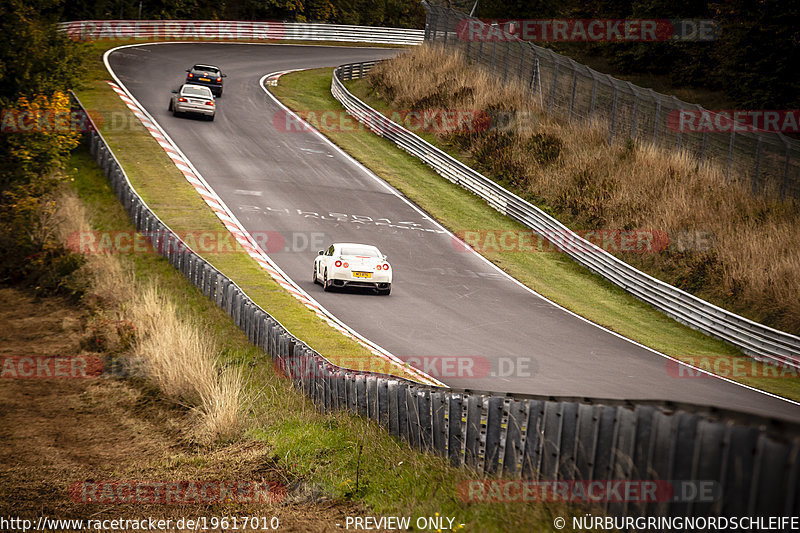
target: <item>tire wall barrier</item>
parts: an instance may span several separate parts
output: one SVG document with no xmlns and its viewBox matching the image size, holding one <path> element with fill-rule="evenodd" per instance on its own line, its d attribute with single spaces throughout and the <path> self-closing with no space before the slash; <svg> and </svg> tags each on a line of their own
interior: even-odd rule
<svg viewBox="0 0 800 533">
<path fill-rule="evenodd" d="M 715 486 L 714 501 L 599 504 L 608 513 L 663 515 L 756 514 L 793 516 L 800 512 L 798 457 L 800 450 L 800 428 L 769 420 L 741 422 L 712 413 L 700 413 L 663 405 L 631 405 L 621 402 L 522 397 L 431 387 L 388 375 L 355 371 L 336 366 L 294 336 L 255 302 L 233 281 L 185 245 L 136 193 L 126 174 L 99 131 L 90 127 L 84 139 L 133 223 L 159 253 L 232 318 L 254 344 L 268 354 L 276 367 L 323 412 L 343 410 L 371 419 L 413 447 L 445 457 L 452 465 L 470 469 L 477 480 L 496 477 L 537 481 L 554 480 L 669 480 L 702 481 Z M 84 109 L 73 93 L 75 108 Z"/>
</svg>

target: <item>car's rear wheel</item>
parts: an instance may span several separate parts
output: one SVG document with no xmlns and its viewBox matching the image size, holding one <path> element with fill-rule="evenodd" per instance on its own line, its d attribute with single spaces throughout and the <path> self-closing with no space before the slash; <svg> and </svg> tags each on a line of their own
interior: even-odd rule
<svg viewBox="0 0 800 533">
<path fill-rule="evenodd" d="M 326 269 L 324 274 L 323 281 L 323 290 L 327 292 L 328 292 L 332 289 L 332 285 L 329 281 L 328 278 L 327 269 Z"/>
<path fill-rule="evenodd" d="M 319 282 L 317 276 L 317 268 L 315 263 L 313 270 L 313 275 L 312 279 L 314 284 L 318 284 Z"/>
<path fill-rule="evenodd" d="M 212 121 L 214 121 L 215 115 L 212 115 L 208 116 L 207 120 Z"/>
<path fill-rule="evenodd" d="M 173 104 L 172 100 L 170 100 L 169 107 L 168 106 L 168 111 L 173 111 Z"/>
<path fill-rule="evenodd" d="M 389 295 L 391 292 L 391 284 L 390 284 L 384 289 L 378 289 L 377 292 L 380 295 Z"/>
</svg>

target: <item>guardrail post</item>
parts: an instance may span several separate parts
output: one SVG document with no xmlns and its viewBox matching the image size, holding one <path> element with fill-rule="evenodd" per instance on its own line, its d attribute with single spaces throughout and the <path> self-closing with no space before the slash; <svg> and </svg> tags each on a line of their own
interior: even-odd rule
<svg viewBox="0 0 800 533">
<path fill-rule="evenodd" d="M 617 409 L 616 437 L 612 455 L 613 465 L 611 479 L 632 479 L 637 417 L 633 410 L 621 407 Z M 607 508 L 611 514 L 624 514 L 627 502 L 622 502 L 610 501 Z"/>
<path fill-rule="evenodd" d="M 389 397 L 389 389 L 388 391 L 389 380 L 385 378 L 378 378 L 376 387 L 377 389 L 377 413 L 378 421 L 380 424 L 388 429 L 390 417 L 389 406 L 390 402 Z"/>
<path fill-rule="evenodd" d="M 615 133 L 615 126 L 617 111 L 618 89 L 616 85 L 612 83 L 613 87 L 613 100 L 611 116 L 609 132 L 609 137 L 608 142 L 610 145 L 613 140 Z"/>
<path fill-rule="evenodd" d="M 651 430 L 651 436 L 652 442 L 648 469 L 654 479 L 667 480 L 673 479 L 673 451 L 674 437 L 677 433 L 677 418 L 658 409 L 653 415 Z M 649 502 L 646 513 L 656 516 L 665 516 L 668 508 L 668 502 Z"/>
<path fill-rule="evenodd" d="M 338 369 L 335 374 L 336 390 L 336 403 L 337 409 L 342 410 L 348 409 L 347 386 L 348 376 L 347 372 Z"/>
<path fill-rule="evenodd" d="M 362 375 L 355 375 L 356 409 L 358 414 L 364 417 L 368 416 L 367 407 L 367 399 L 366 378 Z"/>
<path fill-rule="evenodd" d="M 762 136 L 759 134 L 757 134 L 757 140 L 755 154 L 755 159 L 753 175 L 752 182 L 752 191 L 755 195 L 757 193 L 758 187 L 759 170 L 760 160 L 762 141 Z"/>
<path fill-rule="evenodd" d="M 633 91 L 633 100 L 634 98 L 633 106 L 631 122 L 631 126 L 630 135 L 631 139 L 635 139 L 637 132 L 637 124 L 638 114 L 639 100 L 638 95 L 632 84 L 631 85 L 629 81 L 629 86 Z"/>
<path fill-rule="evenodd" d="M 505 457 L 504 449 L 507 444 L 508 414 L 505 410 L 505 400 L 503 397 L 493 396 L 487 400 L 487 415 L 485 433 L 484 472 L 488 474 L 493 475 L 500 471 L 502 463 Z"/>
<path fill-rule="evenodd" d="M 526 403 L 518 400 L 511 400 L 508 404 L 507 408 L 508 414 L 507 418 L 505 442 L 503 453 L 503 468 L 501 474 L 508 477 L 516 477 L 520 474 L 525 442 L 523 430 L 526 420 Z"/>
<path fill-rule="evenodd" d="M 675 437 L 675 441 L 673 445 L 674 455 L 672 478 L 678 481 L 697 481 L 695 457 L 698 451 L 699 443 L 697 434 L 700 417 L 692 413 L 679 413 L 678 418 L 677 431 Z M 672 512 L 682 515 L 687 515 L 689 502 L 678 501 L 672 504 Z"/>
<path fill-rule="evenodd" d="M 790 464 L 791 443 L 785 441 L 779 442 L 770 438 L 766 434 L 761 434 L 757 446 L 758 453 L 754 471 L 754 482 L 750 492 L 751 501 L 746 513 L 751 516 L 781 516 L 785 508 L 786 493 L 791 493 L 790 481 L 787 476 L 786 465 Z M 797 516 L 793 511 L 787 516 Z"/>
<path fill-rule="evenodd" d="M 523 450 L 521 474 L 523 479 L 538 480 L 541 478 L 541 462 L 542 450 L 544 439 L 544 416 L 545 402 L 540 400 L 526 400 L 526 426 L 524 435 L 525 443 Z"/>
<path fill-rule="evenodd" d="M 590 480 L 594 479 L 594 471 L 596 448 L 596 439 L 599 420 L 598 411 L 598 407 L 586 404 L 578 404 L 575 455 L 575 461 L 576 479 Z"/>
<path fill-rule="evenodd" d="M 412 447 L 420 449 L 421 444 L 421 416 L 419 411 L 418 398 L 417 396 L 418 392 L 416 386 L 408 386 L 406 390 L 406 408 L 408 424 L 408 440 Z"/>
<path fill-rule="evenodd" d="M 543 443 L 541 469 L 541 475 L 544 480 L 557 480 L 558 472 L 559 456 L 561 451 L 560 440 L 561 413 L 559 403 L 547 401 L 544 406 L 543 431 Z"/>
<path fill-rule="evenodd" d="M 658 136 L 658 130 L 659 122 L 660 118 L 661 108 L 662 107 L 660 98 L 656 98 L 654 93 L 650 88 L 650 93 L 656 103 L 656 109 L 654 121 L 652 143 L 657 146 Z"/>
<path fill-rule="evenodd" d="M 648 463 L 653 434 L 653 419 L 655 415 L 656 408 L 646 405 L 637 405 L 634 410 L 636 417 L 636 432 L 634 440 L 634 449 L 632 459 L 633 463 L 632 468 L 633 475 L 640 479 L 646 479 L 648 475 Z"/>
<path fill-rule="evenodd" d="M 447 417 L 448 401 L 447 393 L 440 391 L 434 391 L 430 397 L 432 417 L 432 446 L 436 453 L 443 457 L 447 457 L 448 423 Z"/>
<path fill-rule="evenodd" d="M 365 390 L 366 408 L 366 416 L 373 420 L 378 420 L 378 403 L 377 378 L 374 376 L 367 375 L 366 378 Z"/>
<path fill-rule="evenodd" d="M 751 493 L 755 488 L 753 482 L 753 475 L 756 468 L 755 461 L 758 445 L 758 431 L 753 428 L 730 426 L 728 430 L 725 440 L 728 451 L 725 461 L 723 475 L 725 482 L 721 515 L 730 516 L 747 515 L 750 507 Z"/>
<path fill-rule="evenodd" d="M 351 413 L 356 414 L 357 412 L 357 396 L 355 384 L 355 377 L 351 373 L 347 372 L 345 375 L 345 396 L 347 408 Z"/>
<path fill-rule="evenodd" d="M 402 382 L 398 382 L 396 390 L 397 394 L 397 415 L 398 435 L 408 442 L 410 442 L 409 423 L 409 417 L 407 395 L 408 384 Z"/>
<path fill-rule="evenodd" d="M 570 123 L 572 120 L 575 104 L 576 93 L 577 85 L 577 69 L 575 64 L 573 61 L 572 65 L 573 71 L 573 79 L 571 96 L 568 120 Z"/>
<path fill-rule="evenodd" d="M 573 402 L 561 402 L 560 431 L 560 449 L 558 465 L 558 475 L 559 479 L 566 479 L 570 480 L 581 479 L 577 477 L 576 459 L 576 455 L 577 440 L 578 404 Z"/>
<path fill-rule="evenodd" d="M 466 400 L 462 394 L 454 393 L 448 393 L 447 398 L 447 423 L 448 427 L 447 442 L 448 457 L 451 465 L 456 467 L 462 465 L 464 461 L 464 448 L 466 420 L 465 417 Z"/>
<path fill-rule="evenodd" d="M 449 10 L 445 10 L 444 27 L 444 37 L 443 44 L 446 48 L 448 44 L 449 30 L 450 29 L 449 22 L 449 18 L 450 14 Z"/>
<path fill-rule="evenodd" d="M 505 85 L 507 81 L 507 74 L 509 65 L 510 57 L 511 44 L 509 40 L 506 40 L 506 51 L 503 63 L 504 63 L 503 76 L 502 80 Z"/>
<path fill-rule="evenodd" d="M 466 427 L 464 445 L 464 463 L 469 466 L 475 468 L 479 468 L 479 463 L 483 458 L 481 455 L 481 424 L 483 405 L 483 398 L 479 395 L 473 393 L 465 396 L 466 420 Z"/>
<path fill-rule="evenodd" d="M 335 384 L 333 374 L 334 372 L 327 363 L 325 366 L 323 386 L 324 386 L 324 403 L 325 411 L 330 412 L 336 409 L 334 401 L 335 396 L 334 389 Z"/>
<path fill-rule="evenodd" d="M 398 418 L 399 414 L 398 397 L 398 382 L 395 380 L 389 380 L 387 384 L 388 407 L 387 411 L 388 417 L 388 428 L 391 435 L 398 437 L 400 436 L 399 422 Z"/>
<path fill-rule="evenodd" d="M 785 200 L 788 187 L 788 181 L 790 164 L 791 156 L 791 147 L 787 139 L 782 137 L 786 146 L 785 157 L 784 170 L 782 182 L 780 197 Z"/>
<path fill-rule="evenodd" d="M 550 98 L 549 109 L 549 114 L 552 114 L 554 110 L 556 92 L 557 88 L 557 80 L 559 68 L 559 64 L 556 60 L 554 62 L 553 80 Z"/>
<path fill-rule="evenodd" d="M 598 415 L 595 457 L 593 479 L 600 480 L 606 480 L 611 479 L 613 465 L 614 443 L 616 436 L 616 428 L 618 408 L 607 406 L 600 406 Z"/>
<path fill-rule="evenodd" d="M 683 132 L 679 125 L 678 129 L 675 149 L 680 151 L 682 144 L 682 136 Z M 671 96 L 672 101 L 674 105 L 674 109 L 679 110 L 683 107 L 679 104 L 679 100 L 675 97 Z"/>
</svg>

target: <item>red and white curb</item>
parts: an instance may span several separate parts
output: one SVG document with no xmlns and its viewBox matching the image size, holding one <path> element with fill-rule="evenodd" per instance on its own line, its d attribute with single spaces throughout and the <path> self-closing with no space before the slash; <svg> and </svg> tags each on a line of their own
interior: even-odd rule
<svg viewBox="0 0 800 533">
<path fill-rule="evenodd" d="M 173 142 L 125 89 L 116 83 L 109 81 L 107 82 L 164 150 L 176 166 L 243 248 L 277 283 L 329 325 L 344 335 L 354 340 L 382 359 L 412 375 L 423 383 L 437 386 L 446 387 L 443 383 L 423 372 L 412 367 L 376 344 L 361 336 L 340 321 L 317 302 L 284 273 L 258 245 L 215 192 Z M 283 71 L 274 76 L 276 85 L 279 76 L 291 71 Z"/>
<path fill-rule="evenodd" d="M 284 75 L 293 72 L 295 72 L 302 69 L 293 69 L 289 70 L 275 72 L 270 74 L 265 78 L 264 83 L 271 86 L 277 86 L 279 78 Z"/>
</svg>

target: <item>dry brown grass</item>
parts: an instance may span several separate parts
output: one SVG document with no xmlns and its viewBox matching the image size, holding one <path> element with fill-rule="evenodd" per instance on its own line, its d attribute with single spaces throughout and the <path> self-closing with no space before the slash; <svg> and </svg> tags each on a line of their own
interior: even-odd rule
<svg viewBox="0 0 800 533">
<path fill-rule="evenodd" d="M 133 354 L 143 363 L 149 377 L 163 392 L 167 397 L 191 407 L 199 417 L 197 431 L 204 440 L 225 440 L 235 435 L 243 426 L 242 414 L 245 401 L 243 380 L 239 370 L 232 368 L 224 368 L 219 360 L 217 344 L 212 335 L 203 331 L 195 324 L 181 316 L 172 301 L 165 297 L 157 285 L 152 284 L 140 288 L 133 301 L 126 305 L 124 311 L 136 328 L 137 340 Z"/>
<path fill-rule="evenodd" d="M 196 415 L 195 434 L 201 441 L 208 442 L 231 439 L 239 433 L 244 425 L 244 413 L 248 403 L 243 377 L 238 369 L 222 366 L 216 340 L 178 310 L 175 304 L 156 283 L 139 281 L 117 256 L 106 254 L 90 254 L 85 256 L 84 270 L 87 278 L 86 299 L 101 317 L 97 322 L 109 325 L 106 336 L 119 337 L 116 329 L 120 323 L 130 324 L 135 339 L 126 355 L 130 366 L 143 371 L 146 379 L 160 390 L 166 397 L 191 409 Z M 75 232 L 92 231 L 88 215 L 79 198 L 73 192 L 63 191 L 56 200 L 56 234 L 63 244 Z"/>
<path fill-rule="evenodd" d="M 722 170 L 703 164 L 686 155 L 632 142 L 607 145 L 604 125 L 568 124 L 547 117 L 519 86 L 502 85 L 484 72 L 470 67 L 461 55 L 430 47 L 420 47 L 375 67 L 368 78 L 375 91 L 396 109 L 465 109 L 515 112 L 525 119 L 516 123 L 510 132 L 437 133 L 439 137 L 463 151 L 482 171 L 527 199 L 551 209 L 559 218 L 575 229 L 643 229 L 663 231 L 673 240 L 699 235 L 701 244 L 710 235 L 709 247 L 686 250 L 673 245 L 659 253 L 640 254 L 624 253 L 617 255 L 637 267 L 726 308 L 787 331 L 800 334 L 800 206 L 797 201 L 784 201 L 768 196 L 754 197 L 747 188 L 725 181 Z"/>
</svg>

